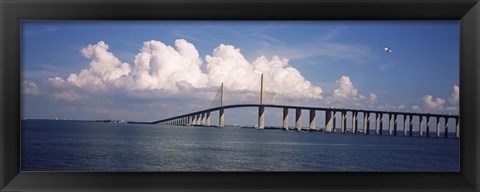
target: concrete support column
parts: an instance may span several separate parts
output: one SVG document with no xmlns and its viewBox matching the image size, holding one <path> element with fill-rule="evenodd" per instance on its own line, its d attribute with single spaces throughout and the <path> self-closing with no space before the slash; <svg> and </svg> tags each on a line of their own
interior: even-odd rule
<svg viewBox="0 0 480 192">
<path fill-rule="evenodd" d="M 224 127 L 224 110 L 225 109 L 221 108 L 219 110 L 219 127 Z"/>
<path fill-rule="evenodd" d="M 346 132 L 346 111 L 341 111 L 341 132 L 344 133 Z"/>
<path fill-rule="evenodd" d="M 407 124 L 408 126 L 407 115 L 405 114 L 403 114 L 404 121 L 403 128 L 403 135 L 406 136 L 407 136 Z"/>
<path fill-rule="evenodd" d="M 264 106 L 259 106 L 258 117 L 258 129 L 263 129 L 264 127 Z"/>
<path fill-rule="evenodd" d="M 309 126 L 310 130 L 315 130 L 316 126 L 316 111 L 312 109 L 310 109 L 309 120 Z"/>
<path fill-rule="evenodd" d="M 380 130 L 379 131 L 380 135 L 383 135 L 383 113 L 380 113 L 380 124 L 379 128 Z"/>
<path fill-rule="evenodd" d="M 436 136 L 439 137 L 440 137 L 440 119 L 437 115 L 436 117 Z"/>
<path fill-rule="evenodd" d="M 423 120 L 423 116 L 419 115 L 419 136 L 422 137 L 423 135 L 423 125 L 422 127 Z"/>
<path fill-rule="evenodd" d="M 288 108 L 284 107 L 286 108 L 283 108 L 283 129 L 288 130 Z"/>
<path fill-rule="evenodd" d="M 364 116 L 363 124 L 363 128 L 364 134 L 369 134 L 369 129 L 370 117 L 370 113 L 363 112 Z"/>
<path fill-rule="evenodd" d="M 201 115 L 201 117 L 200 121 L 202 126 L 206 125 L 205 124 L 205 114 L 203 113 L 199 114 Z"/>
<path fill-rule="evenodd" d="M 333 124 L 332 111 L 330 110 L 326 110 L 325 113 L 325 132 L 333 132 L 333 127 L 332 129 Z"/>
<path fill-rule="evenodd" d="M 413 115 L 409 115 L 409 136 L 413 136 Z"/>
<path fill-rule="evenodd" d="M 211 116 L 210 118 L 211 114 L 212 113 L 208 112 L 205 114 L 207 115 L 206 120 L 206 126 L 211 126 Z"/>
<path fill-rule="evenodd" d="M 456 138 L 459 138 L 460 136 L 460 119 L 459 118 L 455 118 L 456 123 L 456 127 L 455 131 L 456 135 Z"/>
<path fill-rule="evenodd" d="M 448 117 L 444 117 L 445 119 L 444 133 L 444 137 L 447 138 L 448 138 L 448 124 L 449 118 Z"/>
<path fill-rule="evenodd" d="M 336 111 L 333 111 L 332 117 L 333 115 L 332 119 L 333 117 L 332 124 L 332 132 L 336 132 Z"/>
<path fill-rule="evenodd" d="M 393 135 L 394 129 L 393 131 L 394 123 L 393 114 L 391 113 L 388 114 L 389 118 L 388 116 L 389 120 L 389 135 Z"/>
<path fill-rule="evenodd" d="M 427 115 L 426 118 L 426 137 L 429 137 L 430 127 L 430 116 Z"/>
<path fill-rule="evenodd" d="M 300 131 L 301 129 L 301 109 L 297 108 L 299 109 L 296 109 L 296 117 L 295 128 Z"/>
<path fill-rule="evenodd" d="M 352 111 L 352 133 L 356 134 L 357 133 L 358 123 L 358 112 L 354 111 Z"/>
<path fill-rule="evenodd" d="M 196 125 L 201 125 L 201 115 L 200 114 L 196 114 Z"/>
<path fill-rule="evenodd" d="M 376 134 L 379 135 L 380 133 L 380 125 L 381 127 L 380 120 L 380 115 L 379 113 L 375 113 L 375 117 L 376 121 L 375 122 L 375 126 Z"/>
<path fill-rule="evenodd" d="M 394 114 L 394 134 L 396 137 L 397 134 L 397 130 L 398 132 L 397 127 L 397 118 L 398 114 Z"/>
</svg>

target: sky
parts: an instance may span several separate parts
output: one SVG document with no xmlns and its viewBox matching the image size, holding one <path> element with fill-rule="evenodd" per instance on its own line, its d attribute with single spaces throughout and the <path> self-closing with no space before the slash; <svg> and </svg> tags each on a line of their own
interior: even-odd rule
<svg viewBox="0 0 480 192">
<path fill-rule="evenodd" d="M 459 114 L 459 21 L 127 21 L 22 21 L 22 47 L 21 54 L 22 118 L 41 119 L 74 119 L 85 120 L 112 119 L 136 121 L 152 121 L 201 110 L 219 105 L 218 90 L 223 82 L 225 87 L 224 104 L 259 103 L 260 78 L 263 73 L 265 90 L 263 103 L 309 106 L 448 114 Z M 226 110 L 226 124 L 256 124 L 257 108 Z M 281 125 L 282 110 L 266 109 L 266 125 Z M 391 49 L 390 54 L 384 51 L 385 45 Z"/>
</svg>

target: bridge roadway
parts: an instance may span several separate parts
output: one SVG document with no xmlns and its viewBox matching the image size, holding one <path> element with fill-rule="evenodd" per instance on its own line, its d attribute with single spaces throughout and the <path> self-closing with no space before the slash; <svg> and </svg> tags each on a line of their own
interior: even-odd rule
<svg viewBox="0 0 480 192">
<path fill-rule="evenodd" d="M 265 108 L 283 108 L 283 129 L 288 129 L 288 109 L 296 109 L 295 129 L 301 130 L 301 114 L 302 110 L 309 110 L 310 114 L 309 128 L 312 130 L 317 130 L 315 125 L 316 111 L 325 111 L 325 132 L 336 132 L 336 114 L 340 112 L 341 132 L 347 132 L 346 123 L 347 125 L 347 113 L 349 113 L 352 121 L 351 128 L 353 133 L 359 132 L 358 127 L 358 113 L 363 113 L 364 120 L 363 123 L 363 133 L 369 134 L 370 122 L 370 117 L 372 113 L 375 117 L 375 130 L 376 134 L 381 135 L 383 126 L 383 118 L 385 114 L 388 115 L 389 131 L 389 135 L 397 135 L 397 116 L 403 116 L 404 123 L 403 130 L 403 134 L 412 136 L 413 132 L 413 124 L 414 117 L 418 117 L 419 137 L 424 135 L 423 126 L 426 126 L 425 134 L 429 138 L 430 130 L 430 118 L 436 119 L 436 136 L 440 138 L 440 119 L 444 118 L 444 137 L 448 137 L 448 123 L 449 119 L 455 119 L 455 126 L 456 138 L 460 138 L 459 115 L 421 113 L 384 111 L 356 109 L 333 108 L 298 106 L 267 104 L 235 104 L 216 107 L 177 116 L 148 123 L 150 124 L 185 125 L 199 125 L 210 126 L 210 112 L 219 111 L 219 122 L 218 127 L 224 127 L 224 109 L 252 107 L 258 107 L 258 129 L 264 129 L 264 112 Z M 422 123 L 426 120 L 425 124 Z"/>
</svg>

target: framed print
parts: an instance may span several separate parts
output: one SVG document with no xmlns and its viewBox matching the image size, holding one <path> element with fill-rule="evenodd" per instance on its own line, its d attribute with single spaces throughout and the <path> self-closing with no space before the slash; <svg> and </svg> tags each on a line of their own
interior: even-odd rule
<svg viewBox="0 0 480 192">
<path fill-rule="evenodd" d="M 2 191 L 39 190 L 135 190 L 284 190 L 433 190 L 478 191 L 478 40 L 478 1 L 451 2 L 333 2 L 327 1 L 233 2 L 199 1 L 171 2 L 161 1 L 23 2 L 3 1 L 2 5 L 2 179 Z"/>
</svg>

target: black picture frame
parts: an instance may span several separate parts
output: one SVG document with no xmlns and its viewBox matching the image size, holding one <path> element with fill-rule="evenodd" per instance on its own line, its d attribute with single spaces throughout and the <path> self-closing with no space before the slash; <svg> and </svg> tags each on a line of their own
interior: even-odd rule
<svg viewBox="0 0 480 192">
<path fill-rule="evenodd" d="M 1 60 L 0 71 L 0 131 L 1 135 L 0 191 L 190 191 L 371 191 L 479 191 L 480 187 L 479 173 L 480 151 L 479 117 L 480 39 L 480 5 L 478 0 L 314 0 L 165 0 L 156 1 L 148 0 L 132 1 L 84 0 L 0 0 L 0 23 L 1 35 L 0 56 Z M 21 20 L 460 20 L 460 115 L 461 133 L 460 146 L 461 165 L 459 173 L 427 173 L 321 172 L 184 172 L 20 172 L 20 24 Z"/>
</svg>

